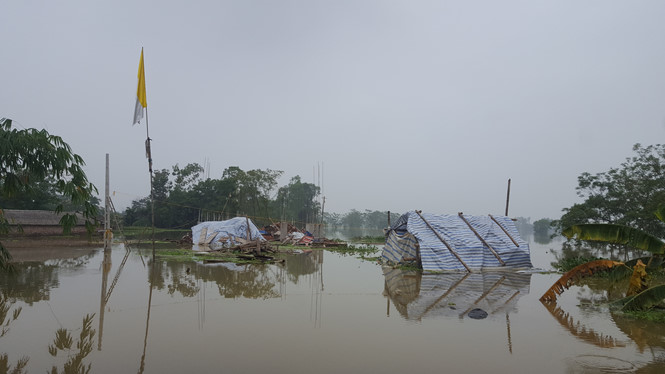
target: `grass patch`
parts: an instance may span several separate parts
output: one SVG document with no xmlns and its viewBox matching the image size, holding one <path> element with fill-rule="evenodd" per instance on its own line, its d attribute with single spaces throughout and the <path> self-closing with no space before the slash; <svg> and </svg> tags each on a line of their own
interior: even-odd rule
<svg viewBox="0 0 665 374">
<path fill-rule="evenodd" d="M 355 256 L 360 259 L 364 261 L 368 261 L 377 262 L 381 257 L 374 256 L 378 250 L 378 247 L 371 245 L 357 245 L 347 244 L 347 246 L 343 246 L 328 248 L 324 248 L 329 251 L 332 252 L 340 253 L 344 255 Z"/>
<path fill-rule="evenodd" d="M 355 237 L 351 239 L 351 242 L 363 244 L 382 244 L 386 242 L 385 236 L 364 236 L 360 237 Z"/>
<path fill-rule="evenodd" d="M 358 245 L 348 244 L 345 246 L 340 246 L 336 247 L 326 248 L 327 251 L 335 252 L 352 255 L 356 255 L 360 254 L 364 255 L 368 254 L 372 254 L 378 251 L 378 247 L 373 245 Z"/>
<path fill-rule="evenodd" d="M 152 240 L 152 227 L 142 227 L 132 226 L 123 228 L 124 239 L 133 241 L 138 240 L 143 241 L 148 240 Z M 187 234 L 191 234 L 191 229 L 169 229 L 155 228 L 155 240 L 179 240 Z"/>
<path fill-rule="evenodd" d="M 644 320 L 661 323 L 665 323 L 665 310 L 660 308 L 655 308 L 650 310 L 644 311 L 637 311 L 623 312 L 624 315 L 637 319 Z"/>
</svg>

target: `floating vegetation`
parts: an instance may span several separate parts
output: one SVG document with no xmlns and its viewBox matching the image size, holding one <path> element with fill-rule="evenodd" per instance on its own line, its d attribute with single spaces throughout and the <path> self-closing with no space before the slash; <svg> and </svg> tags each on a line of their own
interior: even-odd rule
<svg viewBox="0 0 665 374">
<path fill-rule="evenodd" d="M 351 242 L 363 244 L 381 244 L 385 243 L 386 239 L 386 237 L 382 235 L 380 236 L 365 236 L 355 237 L 351 239 Z"/>
<path fill-rule="evenodd" d="M 326 250 L 333 252 L 341 253 L 347 255 L 351 255 L 353 256 L 360 255 L 364 256 L 368 254 L 372 254 L 378 252 L 378 247 L 374 245 L 366 245 L 362 244 L 356 245 L 352 244 L 348 244 L 345 246 L 341 246 L 330 248 L 326 248 Z"/>
<path fill-rule="evenodd" d="M 241 251 L 197 251 L 181 249 L 171 249 L 156 252 L 156 257 L 167 258 L 171 261 L 188 262 L 218 263 L 225 262 L 239 264 L 249 264 L 272 263 L 284 261 L 282 253 L 272 253 L 268 255 L 249 254 Z"/>
</svg>

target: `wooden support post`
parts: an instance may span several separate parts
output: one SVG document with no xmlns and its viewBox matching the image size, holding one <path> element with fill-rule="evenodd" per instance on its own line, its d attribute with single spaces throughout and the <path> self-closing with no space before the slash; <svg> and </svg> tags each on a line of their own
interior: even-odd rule
<svg viewBox="0 0 665 374">
<path fill-rule="evenodd" d="M 458 215 L 467 225 L 480 241 L 486 246 L 487 246 L 490 251 L 497 259 L 501 265 L 501 266 L 505 266 L 505 262 L 502 260 L 498 254 L 489 243 L 486 242 L 481 236 L 473 227 L 468 220 L 464 217 L 462 212 L 459 212 Z"/>
<path fill-rule="evenodd" d="M 519 245 L 515 240 L 500 223 L 490 214 L 489 216 L 502 230 L 511 240 L 518 248 L 519 246 Z"/>
<path fill-rule="evenodd" d="M 471 270 L 461 258 L 454 250 L 444 239 L 429 223 L 422 215 L 421 213 L 422 212 L 417 210 L 415 211 L 423 221 L 428 227 L 438 238 L 458 260 L 466 269 L 469 273 Z"/>
<path fill-rule="evenodd" d="M 511 179 L 508 180 L 507 194 L 506 203 L 505 216 L 508 216 L 509 203 L 510 193 Z"/>
<path fill-rule="evenodd" d="M 105 252 L 111 249 L 112 240 L 111 219 L 110 189 L 110 176 L 109 155 L 107 152 L 105 162 L 106 160 L 105 183 L 105 207 L 104 230 L 104 248 Z"/>
<path fill-rule="evenodd" d="M 246 230 L 247 240 L 250 241 L 252 240 L 251 233 L 250 229 L 248 216 L 246 216 L 246 224 L 247 228 Z"/>
</svg>

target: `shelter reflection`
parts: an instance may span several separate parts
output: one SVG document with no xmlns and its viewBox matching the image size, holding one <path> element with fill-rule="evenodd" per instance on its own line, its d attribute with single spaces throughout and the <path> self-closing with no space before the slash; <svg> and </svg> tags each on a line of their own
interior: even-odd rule
<svg viewBox="0 0 665 374">
<path fill-rule="evenodd" d="M 421 320 L 425 318 L 447 317 L 470 318 L 479 318 L 492 317 L 501 312 L 507 314 L 515 310 L 520 297 L 529 293 L 531 274 L 512 272 L 484 272 L 462 273 L 424 274 L 420 271 L 384 268 L 385 286 L 384 294 L 389 298 L 402 317 L 408 320 Z"/>
</svg>

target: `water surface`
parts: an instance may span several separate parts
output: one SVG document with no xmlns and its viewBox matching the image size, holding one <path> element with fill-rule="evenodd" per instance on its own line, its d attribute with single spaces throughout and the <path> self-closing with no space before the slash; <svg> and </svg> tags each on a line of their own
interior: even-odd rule
<svg viewBox="0 0 665 374">
<path fill-rule="evenodd" d="M 492 373 L 665 372 L 665 330 L 660 326 L 613 316 L 602 304 L 605 294 L 592 287 L 574 287 L 563 294 L 557 306 L 547 308 L 537 300 L 559 276 L 555 274 L 502 272 L 426 275 L 406 271 L 382 269 L 378 264 L 351 256 L 325 251 L 291 255 L 283 265 L 250 265 L 183 263 L 159 258 L 153 263 L 149 252 L 126 251 L 122 245 L 114 246 L 105 265 L 103 249 L 75 252 L 68 258 L 44 255 L 18 264 L 18 276 L 0 275 L 1 304 L 6 312 L 4 334 L 0 339 L 0 354 L 7 354 L 9 365 L 15 366 L 22 357 L 28 358 L 26 372 L 49 372 L 54 365 L 61 371 L 67 360 L 78 352 L 76 346 L 85 316 L 93 315 L 94 347 L 82 360 L 94 373 L 129 372 L 160 373 L 193 372 L 269 373 L 412 372 Z M 560 243 L 531 244 L 534 266 L 547 270 Z M 54 358 L 49 352 L 49 345 L 53 345 L 57 329 L 68 329 L 74 341 L 72 350 L 59 350 Z M 21 313 L 12 320 L 15 309 Z"/>
</svg>

